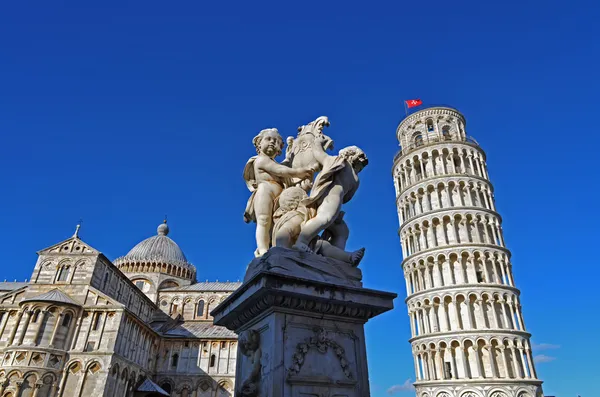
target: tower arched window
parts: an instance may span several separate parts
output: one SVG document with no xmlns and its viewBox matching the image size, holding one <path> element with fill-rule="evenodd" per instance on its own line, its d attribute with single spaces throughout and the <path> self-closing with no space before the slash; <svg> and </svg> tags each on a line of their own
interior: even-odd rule
<svg viewBox="0 0 600 397">
<path fill-rule="evenodd" d="M 415 146 L 422 146 L 423 144 L 423 138 L 421 134 L 419 134 L 414 137 Z"/>
<path fill-rule="evenodd" d="M 31 319 L 31 323 L 36 323 L 38 320 L 39 315 L 40 311 L 41 310 L 36 310 L 33 314 L 33 315 Z M 2 315 L 0 315 L 0 320 L 2 317 Z"/>
<path fill-rule="evenodd" d="M 446 125 L 442 127 L 442 137 L 446 140 L 452 139 L 451 138 L 450 131 L 450 127 L 447 125 Z"/>
<path fill-rule="evenodd" d="M 214 367 L 215 365 L 216 359 L 216 355 L 214 354 L 212 354 L 210 358 L 210 362 L 209 365 L 210 367 Z"/>
<path fill-rule="evenodd" d="M 178 363 L 179 356 L 177 353 L 172 356 L 171 366 L 173 367 L 177 367 Z"/>
<path fill-rule="evenodd" d="M 426 123 L 427 131 L 429 132 L 433 132 L 434 130 L 434 124 L 432 119 L 427 119 Z"/>
<path fill-rule="evenodd" d="M 197 317 L 202 317 L 204 316 L 204 312 L 205 304 L 204 300 L 200 300 L 198 303 L 197 308 L 197 314 L 196 312 Z"/>
</svg>

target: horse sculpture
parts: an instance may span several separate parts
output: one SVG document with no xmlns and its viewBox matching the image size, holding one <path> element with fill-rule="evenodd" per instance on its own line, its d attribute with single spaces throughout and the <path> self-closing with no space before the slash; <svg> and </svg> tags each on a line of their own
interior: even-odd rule
<svg viewBox="0 0 600 397">
<path fill-rule="evenodd" d="M 323 169 L 321 165 L 316 159 L 313 152 L 313 146 L 317 137 L 324 139 L 319 139 L 320 143 L 325 151 L 333 149 L 333 140 L 328 136 L 322 133 L 324 128 L 331 124 L 326 116 L 321 116 L 307 125 L 299 126 L 297 138 L 289 137 L 287 140 L 288 146 L 286 152 L 286 159 L 283 163 L 295 168 L 312 168 L 317 172 Z M 297 186 L 308 192 L 312 186 L 312 179 L 306 179 L 292 178 L 292 185 Z"/>
</svg>

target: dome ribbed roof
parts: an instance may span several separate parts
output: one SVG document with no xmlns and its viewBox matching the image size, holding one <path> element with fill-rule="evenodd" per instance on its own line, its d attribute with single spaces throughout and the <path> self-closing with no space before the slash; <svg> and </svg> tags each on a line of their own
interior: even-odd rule
<svg viewBox="0 0 600 397">
<path fill-rule="evenodd" d="M 169 229 L 166 222 L 158 226 L 157 231 L 157 235 L 153 236 L 142 241 L 135 246 L 124 256 L 116 259 L 114 263 L 118 266 L 127 263 L 154 262 L 162 264 L 173 265 L 194 269 L 193 265 L 189 263 L 186 257 L 181 249 L 172 239 L 167 236 Z"/>
</svg>

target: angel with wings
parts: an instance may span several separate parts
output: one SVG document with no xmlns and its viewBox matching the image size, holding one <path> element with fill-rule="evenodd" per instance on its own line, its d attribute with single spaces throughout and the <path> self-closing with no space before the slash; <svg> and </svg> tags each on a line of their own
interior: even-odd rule
<svg viewBox="0 0 600 397">
<path fill-rule="evenodd" d="M 291 178 L 298 178 L 302 179 L 311 178 L 315 170 L 309 167 L 293 168 L 277 163 L 274 159 L 283 152 L 284 141 L 276 128 L 263 129 L 253 140 L 257 155 L 250 158 L 245 166 L 243 175 L 247 185 L 252 194 L 248 201 L 244 215 L 245 223 L 256 222 L 256 236 L 257 248 L 254 255 L 258 258 L 269 250 L 271 243 L 271 230 L 273 222 L 273 210 L 275 201 Z"/>
</svg>

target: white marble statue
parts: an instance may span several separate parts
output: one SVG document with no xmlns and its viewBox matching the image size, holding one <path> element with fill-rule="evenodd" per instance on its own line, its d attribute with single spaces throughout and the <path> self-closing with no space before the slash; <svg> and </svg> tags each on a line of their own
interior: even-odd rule
<svg viewBox="0 0 600 397">
<path fill-rule="evenodd" d="M 323 149 L 322 144 L 314 144 L 313 149 L 313 155 L 320 165 L 321 169 L 314 182 L 309 197 L 301 203 L 308 208 L 316 210 L 316 214 L 303 224 L 294 248 L 305 251 L 311 251 L 309 244 L 322 232 L 327 229 L 334 234 L 333 239 L 337 247 L 344 249 L 347 237 L 347 229 L 342 218 L 343 214 L 341 210 L 342 204 L 348 202 L 353 196 L 359 185 L 358 173 L 369 163 L 365 154 L 360 148 L 353 146 L 342 149 L 337 156 L 330 156 Z M 317 136 L 314 143 L 323 143 L 325 136 Z M 334 233 L 340 231 L 343 233 Z"/>
<path fill-rule="evenodd" d="M 292 186 L 284 190 L 280 195 L 277 203 L 277 207 L 273 216 L 274 222 L 272 241 L 273 245 L 279 247 L 292 248 L 296 242 L 305 221 L 315 215 L 316 210 L 307 208 L 303 203 L 308 196 L 302 188 L 296 186 Z M 327 229 L 320 238 L 316 238 L 311 241 L 310 248 L 316 253 L 326 257 L 336 259 L 355 267 L 359 264 L 364 255 L 364 248 L 352 252 L 348 252 L 334 244 L 336 242 L 330 239 L 337 234 Z"/>
<path fill-rule="evenodd" d="M 252 194 L 248 201 L 244 215 L 245 223 L 256 222 L 256 236 L 257 248 L 254 256 L 261 256 L 270 248 L 273 207 L 276 199 L 284 188 L 289 178 L 311 179 L 314 171 L 309 167 L 292 168 L 278 163 L 273 159 L 282 153 L 284 142 L 277 129 L 271 128 L 262 130 L 253 140 L 257 155 L 250 158 L 245 166 L 243 175 L 247 185 Z"/>
<path fill-rule="evenodd" d="M 279 133 L 275 128 L 262 130 L 253 140 L 258 154 L 249 159 L 244 170 L 244 178 L 252 194 L 248 201 L 244 217 L 246 222 L 256 221 L 256 258 L 264 255 L 271 246 L 276 246 L 317 253 L 346 263 L 356 267 L 364 255 L 364 248 L 351 252 L 346 251 L 346 243 L 349 236 L 349 230 L 343 218 L 342 204 L 350 200 L 359 186 L 358 174 L 369 162 L 362 150 L 354 145 L 341 150 L 337 156 L 329 155 L 325 152 L 333 147 L 333 140 L 322 132 L 330 124 L 327 116 L 322 116 L 306 125 L 299 127 L 297 139 L 288 138 L 285 160 L 280 164 L 273 159 L 283 152 L 284 143 Z M 286 195 L 280 199 L 280 194 L 287 188 Z M 320 172 L 313 181 L 314 171 Z"/>
</svg>

